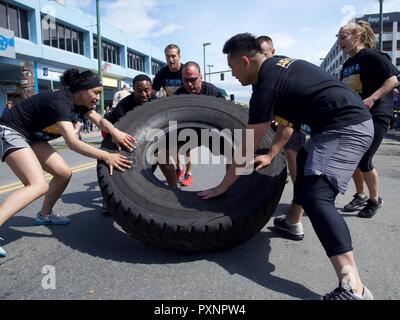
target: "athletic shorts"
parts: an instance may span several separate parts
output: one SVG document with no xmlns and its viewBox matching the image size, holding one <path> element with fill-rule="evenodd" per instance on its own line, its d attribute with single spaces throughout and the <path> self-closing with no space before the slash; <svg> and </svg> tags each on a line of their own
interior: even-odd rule
<svg viewBox="0 0 400 320">
<path fill-rule="evenodd" d="M 308 154 L 304 170 L 304 176 L 321 175 L 325 175 L 334 187 L 342 194 L 346 191 L 348 184 L 363 155 L 368 149 L 372 141 L 374 133 L 374 127 L 371 119 L 362 123 L 349 126 L 316 134 L 306 142 L 304 149 Z"/>
<path fill-rule="evenodd" d="M 6 126 L 0 124 L 0 155 L 2 163 L 5 159 L 12 151 L 23 148 L 29 148 L 30 145 L 27 139 L 20 133 L 13 129 Z"/>
</svg>

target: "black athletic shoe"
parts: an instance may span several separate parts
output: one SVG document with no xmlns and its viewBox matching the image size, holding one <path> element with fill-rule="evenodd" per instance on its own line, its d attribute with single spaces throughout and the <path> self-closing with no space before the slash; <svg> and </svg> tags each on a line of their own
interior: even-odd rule
<svg viewBox="0 0 400 320">
<path fill-rule="evenodd" d="M 275 228 L 279 230 L 283 233 L 288 237 L 293 240 L 299 241 L 303 239 L 304 237 L 303 227 L 301 222 L 295 223 L 297 224 L 292 224 L 287 220 L 285 214 L 284 216 L 280 216 L 275 218 L 274 220 L 274 224 Z"/>
<path fill-rule="evenodd" d="M 363 293 L 361 297 L 358 296 L 354 294 L 354 292 L 352 288 L 349 284 L 340 284 L 338 288 L 337 288 L 331 292 L 323 296 L 322 295 L 322 300 L 374 300 L 373 296 L 369 289 L 368 288 L 364 286 L 363 289 Z"/>
<path fill-rule="evenodd" d="M 353 197 L 354 197 L 352 201 L 348 204 L 344 206 L 343 211 L 344 212 L 352 212 L 357 210 L 364 206 L 367 202 L 368 201 L 368 197 L 365 195 L 360 195 L 356 193 Z"/>
<path fill-rule="evenodd" d="M 375 201 L 369 200 L 368 200 L 366 205 L 365 206 L 358 214 L 359 217 L 366 218 L 372 218 L 377 212 L 379 208 L 381 208 L 383 204 L 383 200 L 379 197 L 378 199 L 378 203 L 373 202 Z"/>
</svg>

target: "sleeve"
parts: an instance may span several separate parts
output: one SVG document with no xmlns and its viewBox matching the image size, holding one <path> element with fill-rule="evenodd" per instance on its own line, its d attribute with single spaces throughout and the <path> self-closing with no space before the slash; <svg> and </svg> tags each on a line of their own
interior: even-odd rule
<svg viewBox="0 0 400 320">
<path fill-rule="evenodd" d="M 373 72 L 377 77 L 381 78 L 383 82 L 389 78 L 398 74 L 399 70 L 392 63 L 390 59 L 390 57 L 383 53 L 379 52 L 375 53 L 377 54 L 371 54 L 370 59 L 371 59 L 371 63 L 367 64 L 371 67 L 370 68 L 374 70 Z"/>
<path fill-rule="evenodd" d="M 252 96 L 250 100 L 249 117 L 248 124 L 257 124 L 273 120 L 274 113 L 274 109 L 276 102 L 276 94 L 274 90 L 270 89 L 265 89 L 259 88 L 254 91 Z"/>
</svg>

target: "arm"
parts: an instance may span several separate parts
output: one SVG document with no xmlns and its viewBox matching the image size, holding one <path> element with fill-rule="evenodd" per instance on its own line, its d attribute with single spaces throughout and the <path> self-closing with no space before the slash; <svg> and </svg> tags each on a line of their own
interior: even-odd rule
<svg viewBox="0 0 400 320">
<path fill-rule="evenodd" d="M 127 169 L 131 168 L 132 161 L 129 160 L 124 156 L 117 153 L 110 153 L 96 148 L 80 140 L 76 137 L 74 128 L 72 123 L 68 121 L 58 121 L 57 124 L 64 139 L 70 149 L 83 155 L 106 162 L 109 168 L 111 176 L 113 172 L 113 167 L 123 172 L 125 167 Z"/>
<path fill-rule="evenodd" d="M 293 128 L 283 126 L 283 125 L 278 124 L 278 128 L 277 133 L 275 137 L 274 142 L 270 150 L 267 154 L 263 155 L 259 155 L 255 157 L 255 164 L 257 165 L 256 170 L 258 171 L 265 167 L 269 165 L 278 153 L 282 150 L 289 140 L 293 132 Z"/>
<path fill-rule="evenodd" d="M 398 81 L 396 76 L 392 76 L 385 81 L 382 86 L 369 97 L 363 100 L 366 108 L 371 109 L 376 101 L 380 99 L 386 95 L 391 91 L 398 85 Z"/>
<path fill-rule="evenodd" d="M 125 147 L 130 152 L 134 149 L 135 138 L 132 136 L 115 128 L 108 120 L 102 117 L 96 112 L 96 111 L 92 110 L 86 113 L 87 118 L 97 125 L 101 130 L 112 135 L 113 141 L 117 146 L 119 150 L 121 150 L 121 146 Z"/>
<path fill-rule="evenodd" d="M 229 188 L 239 177 L 236 173 L 240 165 L 235 162 L 235 157 L 233 157 L 233 163 L 229 166 L 226 174 L 223 180 L 217 187 L 206 190 L 198 193 L 199 196 L 204 199 L 215 197 L 226 192 Z M 270 121 L 254 125 L 248 125 L 245 130 L 254 130 L 254 148 L 257 149 L 267 131 L 270 127 L 271 123 Z M 245 156 L 247 152 L 252 152 L 254 155 L 254 150 L 246 150 L 246 135 L 243 135 L 242 142 L 240 148 L 243 156 Z"/>
</svg>

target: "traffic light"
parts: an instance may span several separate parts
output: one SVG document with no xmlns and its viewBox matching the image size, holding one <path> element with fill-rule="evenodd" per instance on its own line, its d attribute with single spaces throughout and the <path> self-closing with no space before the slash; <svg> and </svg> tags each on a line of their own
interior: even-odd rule
<svg viewBox="0 0 400 320">
<path fill-rule="evenodd" d="M 224 73 L 221 73 L 220 76 L 220 80 L 223 81 L 224 81 Z"/>
</svg>

